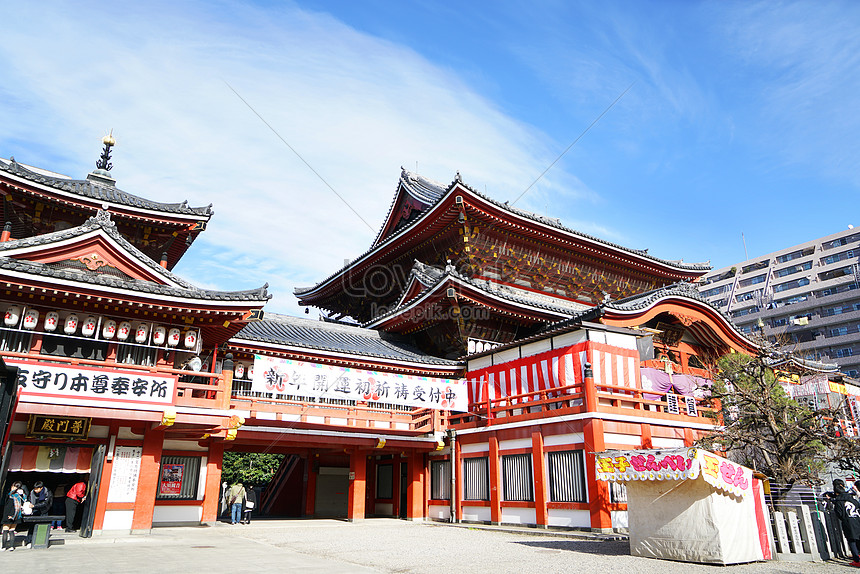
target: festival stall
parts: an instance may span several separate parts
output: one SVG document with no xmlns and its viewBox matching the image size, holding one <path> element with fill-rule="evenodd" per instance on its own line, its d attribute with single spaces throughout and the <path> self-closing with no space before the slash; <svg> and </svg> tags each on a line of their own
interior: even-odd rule
<svg viewBox="0 0 860 574">
<path fill-rule="evenodd" d="M 626 483 L 631 555 L 698 563 L 732 564 L 771 559 L 769 523 L 766 517 L 762 485 L 749 469 L 704 450 L 692 448 L 666 450 L 607 451 L 596 455 L 597 477 L 601 480 Z"/>
</svg>

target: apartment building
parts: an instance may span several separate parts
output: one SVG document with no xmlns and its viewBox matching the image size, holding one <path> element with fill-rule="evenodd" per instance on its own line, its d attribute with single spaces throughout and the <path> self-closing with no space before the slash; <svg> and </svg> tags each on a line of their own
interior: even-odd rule
<svg viewBox="0 0 860 574">
<path fill-rule="evenodd" d="M 708 273 L 699 284 L 700 294 L 731 317 L 741 331 L 748 334 L 761 334 L 773 341 L 779 341 L 806 359 L 839 364 L 841 371 L 852 377 L 860 377 L 860 271 L 857 264 L 860 253 L 860 230 L 851 228 L 844 231 L 755 258 Z"/>
</svg>

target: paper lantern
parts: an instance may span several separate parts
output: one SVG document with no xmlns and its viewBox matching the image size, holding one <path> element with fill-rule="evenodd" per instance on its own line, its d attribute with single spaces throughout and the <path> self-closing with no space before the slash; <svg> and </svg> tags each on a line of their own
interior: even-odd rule
<svg viewBox="0 0 860 574">
<path fill-rule="evenodd" d="M 59 315 L 57 311 L 52 311 L 47 313 L 45 317 L 44 328 L 45 332 L 52 332 L 56 330 L 59 322 Z"/>
<path fill-rule="evenodd" d="M 112 340 L 116 336 L 117 330 L 117 324 L 115 320 L 109 319 L 103 323 L 103 328 L 102 333 L 102 337 L 107 340 Z"/>
<path fill-rule="evenodd" d="M 124 321 L 119 324 L 117 335 L 117 339 L 121 341 L 126 341 L 131 333 L 131 326 L 130 322 Z"/>
<path fill-rule="evenodd" d="M 20 319 L 20 315 L 21 309 L 18 305 L 13 305 L 8 307 L 4 318 L 4 322 L 6 326 L 12 327 L 17 325 Z"/>
<path fill-rule="evenodd" d="M 78 328 L 79 320 L 78 316 L 74 313 L 67 316 L 64 325 L 64 330 L 65 334 L 70 335 L 74 334 Z"/>
<path fill-rule="evenodd" d="M 173 328 L 168 332 L 167 343 L 170 346 L 177 346 L 181 339 L 181 331 L 177 328 Z"/>
<path fill-rule="evenodd" d="M 240 363 L 236 363 L 234 370 L 234 373 L 235 377 L 239 379 L 243 379 L 245 374 L 245 368 L 244 364 Z"/>
<path fill-rule="evenodd" d="M 189 349 L 196 347 L 197 343 L 197 330 L 189 330 L 185 336 L 184 342 L 184 346 Z"/>
<path fill-rule="evenodd" d="M 154 327 L 153 334 L 153 344 L 160 345 L 164 344 L 166 337 L 166 330 L 164 326 L 158 326 Z"/>
<path fill-rule="evenodd" d="M 81 331 L 82 335 L 86 337 L 90 337 L 94 335 L 96 329 L 97 323 L 97 319 L 93 316 L 87 316 L 83 323 L 82 322 Z"/>
<path fill-rule="evenodd" d="M 248 373 L 247 375 L 248 379 L 252 379 L 253 378 L 254 370 L 254 365 L 255 364 L 251 363 L 248 368 Z"/>
<path fill-rule="evenodd" d="M 35 329 L 38 323 L 39 317 L 39 311 L 32 309 L 28 309 L 24 315 L 23 328 L 29 330 Z"/>
<path fill-rule="evenodd" d="M 147 339 L 149 332 L 149 325 L 146 323 L 139 323 L 135 332 L 135 341 L 138 343 L 145 343 Z"/>
</svg>

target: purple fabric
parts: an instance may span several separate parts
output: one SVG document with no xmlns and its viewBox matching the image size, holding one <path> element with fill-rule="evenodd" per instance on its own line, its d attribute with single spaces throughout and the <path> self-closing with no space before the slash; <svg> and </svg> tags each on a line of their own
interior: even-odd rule
<svg viewBox="0 0 860 574">
<path fill-rule="evenodd" d="M 652 368 L 641 368 L 641 375 L 643 382 L 643 388 L 646 387 L 645 380 L 650 381 L 651 385 L 651 390 L 663 393 L 673 392 L 680 395 L 693 396 L 693 392 L 696 387 L 695 377 L 677 374 L 670 375 L 664 371 Z M 647 400 L 660 400 L 663 395 L 646 394 L 642 396 Z"/>
</svg>

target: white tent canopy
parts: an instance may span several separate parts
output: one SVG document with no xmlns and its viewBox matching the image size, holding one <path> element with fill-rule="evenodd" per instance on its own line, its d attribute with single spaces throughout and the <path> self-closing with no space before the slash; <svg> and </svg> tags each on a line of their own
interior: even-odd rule
<svg viewBox="0 0 860 574">
<path fill-rule="evenodd" d="M 762 560 L 770 557 L 767 527 L 763 518 L 763 496 L 751 470 L 704 450 L 692 448 L 661 450 L 610 451 L 596 454 L 597 477 L 601 480 L 624 482 L 627 487 L 631 555 L 692 562 L 730 564 Z"/>
</svg>

